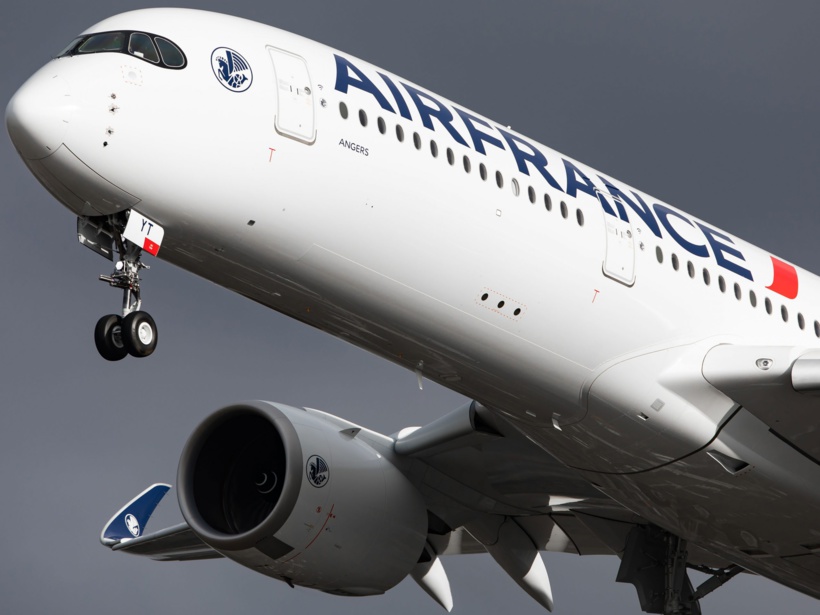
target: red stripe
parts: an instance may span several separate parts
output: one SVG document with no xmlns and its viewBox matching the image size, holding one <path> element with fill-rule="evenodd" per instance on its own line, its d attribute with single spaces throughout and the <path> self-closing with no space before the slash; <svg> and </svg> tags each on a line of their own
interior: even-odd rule
<svg viewBox="0 0 820 615">
<path fill-rule="evenodd" d="M 789 299 L 793 299 L 797 297 L 798 291 L 798 277 L 795 267 L 771 256 L 774 272 L 772 284 L 766 288 Z"/>
</svg>

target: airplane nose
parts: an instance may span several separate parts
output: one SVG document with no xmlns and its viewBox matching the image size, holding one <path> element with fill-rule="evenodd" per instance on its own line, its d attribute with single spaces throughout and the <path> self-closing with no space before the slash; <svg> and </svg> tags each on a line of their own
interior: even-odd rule
<svg viewBox="0 0 820 615">
<path fill-rule="evenodd" d="M 37 160 L 47 157 L 57 150 L 64 140 L 74 108 L 68 83 L 53 71 L 41 70 L 30 78 L 15 94 L 7 105 L 5 117 L 6 126 L 12 141 L 22 157 L 31 160 Z"/>
</svg>

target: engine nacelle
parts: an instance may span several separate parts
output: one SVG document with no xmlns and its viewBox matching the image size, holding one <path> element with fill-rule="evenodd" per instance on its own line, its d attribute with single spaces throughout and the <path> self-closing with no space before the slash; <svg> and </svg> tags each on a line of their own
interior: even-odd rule
<svg viewBox="0 0 820 615">
<path fill-rule="evenodd" d="M 402 580 L 416 565 L 424 547 L 427 530 L 426 508 L 419 492 L 391 462 L 357 436 L 358 430 L 341 429 L 322 416 L 285 405 L 254 401 L 226 407 L 209 416 L 192 434 L 181 456 L 177 480 L 180 508 L 185 519 L 202 541 L 240 564 L 286 582 L 337 594 L 366 595 L 382 593 Z"/>
</svg>

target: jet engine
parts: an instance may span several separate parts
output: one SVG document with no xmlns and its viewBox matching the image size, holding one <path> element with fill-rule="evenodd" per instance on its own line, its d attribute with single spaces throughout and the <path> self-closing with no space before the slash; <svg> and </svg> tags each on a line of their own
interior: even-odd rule
<svg viewBox="0 0 820 615">
<path fill-rule="evenodd" d="M 329 415 L 274 403 L 254 401 L 225 407 L 206 418 L 188 440 L 180 460 L 177 482 L 180 508 L 186 521 L 203 542 L 236 562 L 287 583 L 345 595 L 381 594 L 401 581 L 417 564 L 424 548 L 427 531 L 426 507 L 420 493 L 384 455 L 389 453 L 393 441 L 365 431 Z"/>
</svg>

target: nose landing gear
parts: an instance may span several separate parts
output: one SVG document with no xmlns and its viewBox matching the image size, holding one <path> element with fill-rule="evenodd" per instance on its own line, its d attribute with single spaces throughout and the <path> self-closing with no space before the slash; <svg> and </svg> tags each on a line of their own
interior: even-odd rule
<svg viewBox="0 0 820 615">
<path fill-rule="evenodd" d="M 117 236 L 118 248 L 123 247 L 120 251 L 121 260 L 116 263 L 115 270 L 111 275 L 101 275 L 99 279 L 123 291 L 122 317 L 114 314 L 103 316 L 97 323 L 94 336 L 96 347 L 102 357 L 110 361 L 118 361 L 129 355 L 136 357 L 146 357 L 153 353 L 156 347 L 158 338 L 156 325 L 152 317 L 146 312 L 141 310 L 140 285 L 139 270 L 149 268 L 140 261 L 141 249 L 130 243 L 126 249 L 123 245 L 123 240 Z"/>
<path fill-rule="evenodd" d="M 95 345 L 100 355 L 108 361 L 118 361 L 129 355 L 136 357 L 146 357 L 153 353 L 156 347 L 158 338 L 157 327 L 152 317 L 146 312 L 141 310 L 140 281 L 139 270 L 150 268 L 141 262 L 142 248 L 123 238 L 116 220 L 110 219 L 102 223 L 85 218 L 78 230 L 81 243 L 107 258 L 113 260 L 113 250 L 105 249 L 106 239 L 115 245 L 120 258 L 116 263 L 114 272 L 109 275 L 100 275 L 100 280 L 106 282 L 111 286 L 122 290 L 123 294 L 121 315 L 111 314 L 101 317 L 97 323 L 94 332 Z"/>
</svg>

